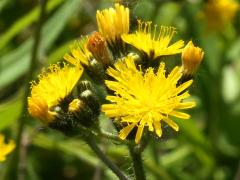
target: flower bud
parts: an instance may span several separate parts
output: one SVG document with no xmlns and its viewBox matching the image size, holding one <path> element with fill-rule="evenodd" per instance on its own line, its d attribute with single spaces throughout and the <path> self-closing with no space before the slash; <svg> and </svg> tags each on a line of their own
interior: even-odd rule
<svg viewBox="0 0 240 180">
<path fill-rule="evenodd" d="M 182 55 L 182 70 L 183 74 L 187 75 L 188 77 L 189 75 L 191 76 L 197 71 L 198 67 L 200 64 L 203 58 L 204 54 L 203 50 L 201 48 L 194 46 L 195 45 L 191 42 L 193 41 L 189 41 L 188 43 L 183 50 Z"/>
<path fill-rule="evenodd" d="M 93 81 L 98 84 L 102 84 L 104 81 L 105 75 L 105 71 L 103 67 L 97 60 L 93 59 L 90 63 L 89 69 L 85 69 L 86 71 L 89 75 L 90 76 L 91 76 Z"/>
<path fill-rule="evenodd" d="M 77 126 L 77 123 L 73 118 L 71 114 L 67 113 L 59 106 L 56 106 L 52 108 L 54 112 L 58 113 L 57 114 L 56 120 L 48 124 L 49 127 L 56 130 L 60 131 L 66 134 L 67 135 L 74 134 L 74 130 Z"/>
<path fill-rule="evenodd" d="M 95 117 L 93 112 L 82 100 L 78 99 L 74 99 L 69 105 L 68 110 L 68 116 L 77 122 L 77 124 L 80 124 L 87 127 L 91 126 L 92 122 L 94 122 L 96 118 Z"/>
<path fill-rule="evenodd" d="M 74 112 L 79 111 L 82 105 L 82 101 L 78 99 L 74 99 L 69 105 L 68 110 L 70 112 Z"/>
<path fill-rule="evenodd" d="M 94 32 L 89 38 L 89 39 L 87 43 L 87 47 L 89 51 L 90 51 L 98 62 L 104 66 L 108 66 L 110 64 L 111 56 L 110 52 L 108 48 L 107 43 L 102 35 L 98 32 Z"/>
<path fill-rule="evenodd" d="M 83 91 L 88 90 L 92 91 L 93 90 L 92 83 L 91 85 L 90 81 L 84 80 L 85 81 L 81 81 L 78 85 L 78 89 L 80 93 L 85 92 Z"/>
<path fill-rule="evenodd" d="M 93 91 L 87 90 L 83 92 L 82 92 L 80 96 L 81 100 L 93 111 L 96 116 L 98 116 L 100 112 L 100 104 L 97 98 L 92 92 Z"/>
</svg>

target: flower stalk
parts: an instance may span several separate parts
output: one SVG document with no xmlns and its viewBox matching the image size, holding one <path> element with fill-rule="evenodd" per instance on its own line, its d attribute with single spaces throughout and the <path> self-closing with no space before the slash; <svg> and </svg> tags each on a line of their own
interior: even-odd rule
<svg viewBox="0 0 240 180">
<path fill-rule="evenodd" d="M 146 178 L 143 166 L 142 158 L 141 153 L 140 151 L 136 151 L 135 146 L 128 146 L 130 155 L 132 159 L 133 166 L 135 178 L 137 180 L 146 180 Z"/>
<path fill-rule="evenodd" d="M 89 146 L 95 153 L 104 164 L 109 167 L 116 176 L 121 180 L 129 180 L 129 178 L 108 158 L 97 145 L 95 141 L 92 137 L 88 137 L 84 139 L 85 141 Z"/>
</svg>

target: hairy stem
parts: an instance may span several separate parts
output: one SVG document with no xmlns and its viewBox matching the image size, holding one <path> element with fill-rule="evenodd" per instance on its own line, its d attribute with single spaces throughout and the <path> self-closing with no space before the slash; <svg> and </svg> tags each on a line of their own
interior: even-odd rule
<svg viewBox="0 0 240 180">
<path fill-rule="evenodd" d="M 115 141 L 122 144 L 132 144 L 132 142 L 125 140 L 120 139 L 117 135 L 112 134 L 112 133 L 101 130 L 97 131 L 92 130 L 81 125 L 78 125 L 78 129 L 79 129 L 86 134 L 90 135 L 88 136 L 100 137 L 105 138 L 110 140 Z"/>
<path fill-rule="evenodd" d="M 97 145 L 95 141 L 91 137 L 87 137 L 86 139 L 85 137 L 85 141 L 89 146 L 96 154 L 102 161 L 105 165 L 111 169 L 112 171 L 119 179 L 124 180 L 128 180 L 128 177 L 113 163 L 101 150 Z"/>
<path fill-rule="evenodd" d="M 141 151 L 136 151 L 135 146 L 129 146 L 129 151 L 132 159 L 134 172 L 135 176 L 135 179 L 138 180 L 146 180 L 145 174 L 144 172 L 142 159 L 141 155 Z"/>
</svg>

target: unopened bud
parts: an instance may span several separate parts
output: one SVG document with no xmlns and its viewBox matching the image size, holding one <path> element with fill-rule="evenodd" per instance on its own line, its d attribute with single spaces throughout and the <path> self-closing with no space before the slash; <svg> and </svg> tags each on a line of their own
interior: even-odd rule
<svg viewBox="0 0 240 180">
<path fill-rule="evenodd" d="M 73 134 L 74 134 L 74 130 L 77 126 L 77 122 L 70 116 L 69 117 L 69 113 L 66 113 L 60 106 L 56 106 L 52 108 L 57 114 L 56 120 L 50 123 L 49 122 L 49 127 L 50 127 L 57 130 L 62 132 L 68 135 Z"/>
<path fill-rule="evenodd" d="M 110 52 L 108 48 L 107 43 L 104 37 L 98 32 L 94 32 L 89 38 L 87 45 L 88 50 L 92 53 L 95 58 L 99 63 L 103 64 L 103 66 L 106 66 L 110 64 L 111 56 Z"/>
<path fill-rule="evenodd" d="M 99 102 L 97 98 L 90 90 L 85 90 L 87 91 L 82 92 L 80 96 L 81 100 L 97 115 L 95 116 L 98 116 L 100 112 L 100 106 Z"/>
<path fill-rule="evenodd" d="M 185 47 L 182 53 L 182 70 L 183 74 L 192 76 L 196 71 L 197 71 L 198 67 L 202 61 L 204 54 L 203 50 L 201 48 L 194 46 L 195 45 L 191 42 L 193 41 L 189 41 L 187 45 Z"/>
<path fill-rule="evenodd" d="M 102 84 L 104 81 L 105 75 L 105 71 L 102 65 L 95 59 L 93 59 L 90 63 L 89 69 L 86 69 L 86 70 L 88 73 L 92 78 L 94 82 L 98 84 Z"/>
<path fill-rule="evenodd" d="M 78 86 L 78 88 L 81 93 L 85 91 L 85 90 L 89 90 L 92 91 L 93 90 L 92 83 L 91 85 L 90 81 L 84 80 L 86 81 L 81 81 Z"/>
<path fill-rule="evenodd" d="M 79 111 L 82 105 L 82 101 L 79 99 L 75 99 L 69 104 L 68 111 L 71 112 L 75 112 Z"/>
</svg>

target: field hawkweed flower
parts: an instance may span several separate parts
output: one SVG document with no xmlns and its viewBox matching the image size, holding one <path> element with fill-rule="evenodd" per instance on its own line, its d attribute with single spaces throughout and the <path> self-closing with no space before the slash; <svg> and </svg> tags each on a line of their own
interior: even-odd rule
<svg viewBox="0 0 240 180">
<path fill-rule="evenodd" d="M 114 8 L 105 9 L 101 11 L 97 11 L 96 16 L 99 32 L 100 32 L 109 44 L 113 48 L 116 44 L 121 42 L 121 35 L 129 32 L 129 9 L 126 7 L 117 3 L 116 3 Z"/>
<path fill-rule="evenodd" d="M 15 146 L 15 144 L 13 140 L 11 140 L 7 143 L 4 142 L 5 137 L 4 136 L 3 134 L 0 134 L 0 162 L 2 162 L 6 160 L 6 156 L 11 152 L 14 150 Z"/>
<path fill-rule="evenodd" d="M 204 11 L 204 16 L 207 21 L 209 29 L 216 30 L 223 27 L 228 23 L 232 22 L 233 18 L 235 17 L 236 13 L 239 8 L 239 4 L 233 0 L 209 0 L 209 1 L 206 5 Z"/>
<path fill-rule="evenodd" d="M 71 49 L 71 56 L 70 54 L 66 54 L 64 55 L 64 59 L 70 63 L 78 67 L 84 66 L 88 66 L 90 62 L 90 61 L 93 57 L 92 53 L 89 51 L 87 47 L 88 37 L 82 37 L 80 41 L 75 42 L 73 46 L 69 49 Z"/>
<path fill-rule="evenodd" d="M 135 143 L 139 143 L 143 133 L 144 127 L 148 127 L 148 131 L 154 131 L 160 138 L 162 134 L 161 122 L 165 122 L 176 131 L 180 130 L 178 126 L 170 117 L 173 116 L 184 119 L 189 119 L 191 116 L 183 112 L 179 112 L 179 110 L 191 108 L 195 106 L 195 102 L 187 102 L 182 101 L 191 95 L 185 90 L 194 82 L 190 80 L 180 85 L 177 85 L 182 75 L 179 67 L 175 67 L 167 76 L 165 70 L 165 64 L 161 63 L 156 73 L 154 73 L 154 68 L 148 68 L 144 74 L 141 68 L 138 70 L 132 57 L 128 56 L 122 61 L 117 62 L 115 65 L 115 69 L 111 67 L 106 71 L 108 75 L 115 79 L 115 81 L 106 80 L 105 82 L 108 88 L 113 91 L 115 95 L 108 95 L 106 99 L 112 103 L 102 105 L 102 110 L 108 117 L 113 118 L 120 119 L 120 123 L 125 127 L 120 131 L 119 136 L 121 139 L 125 139 L 133 129 L 135 127 L 137 127 L 137 131 L 135 139 Z"/>
<path fill-rule="evenodd" d="M 184 41 L 180 40 L 176 42 L 171 45 L 169 45 L 175 33 L 176 33 L 175 28 L 171 27 L 163 27 L 162 25 L 159 32 L 157 32 L 157 28 L 156 24 L 153 29 L 152 26 L 152 22 L 146 22 L 138 21 L 138 29 L 135 33 L 131 34 L 126 34 L 122 35 L 122 40 L 129 44 L 130 44 L 140 50 L 147 54 L 150 59 L 155 59 L 161 56 L 172 55 L 177 54 L 182 52 L 182 48 L 184 45 Z"/>
<path fill-rule="evenodd" d="M 198 67 L 202 61 L 204 54 L 203 50 L 201 48 L 194 46 L 195 45 L 191 42 L 193 41 L 189 41 L 187 45 L 185 47 L 182 53 L 182 68 L 183 74 L 190 75 L 192 75 L 197 71 Z"/>
<path fill-rule="evenodd" d="M 57 106 L 63 99 L 69 95 L 76 84 L 80 78 L 83 71 L 83 67 L 71 67 L 65 64 L 61 69 L 60 64 L 54 64 L 49 67 L 47 72 L 43 71 L 39 76 L 39 83 L 33 81 L 31 87 L 31 93 L 29 98 L 28 96 L 28 110 L 31 115 L 46 124 L 53 122 L 57 115 L 57 113 L 53 111 L 54 106 Z"/>
</svg>

